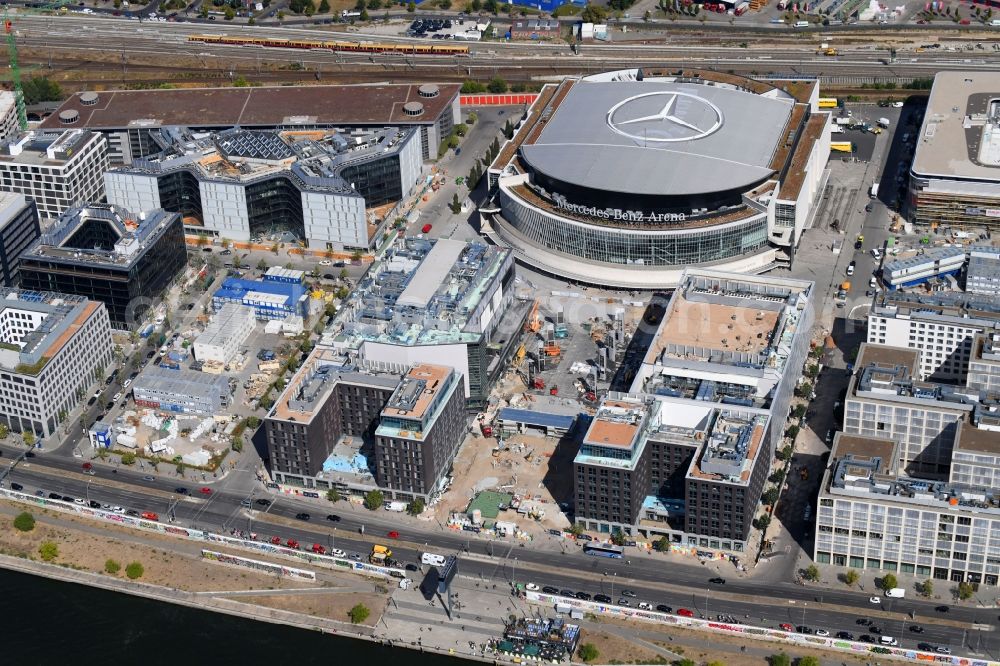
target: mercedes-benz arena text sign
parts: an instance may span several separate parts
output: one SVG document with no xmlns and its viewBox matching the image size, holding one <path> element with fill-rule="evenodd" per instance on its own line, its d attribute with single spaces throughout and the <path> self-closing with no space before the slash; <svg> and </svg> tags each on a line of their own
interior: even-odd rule
<svg viewBox="0 0 1000 666">
<path fill-rule="evenodd" d="M 607 123 L 610 129 L 618 134 L 640 142 L 656 142 L 665 143 L 690 141 L 706 137 L 718 130 L 723 124 L 723 112 L 712 102 L 691 93 L 671 91 L 658 91 L 629 97 L 612 106 L 607 113 Z"/>
</svg>

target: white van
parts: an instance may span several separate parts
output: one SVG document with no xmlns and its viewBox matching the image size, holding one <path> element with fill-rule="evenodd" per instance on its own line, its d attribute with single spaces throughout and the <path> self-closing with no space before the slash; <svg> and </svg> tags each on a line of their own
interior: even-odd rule
<svg viewBox="0 0 1000 666">
<path fill-rule="evenodd" d="M 905 598 L 905 589 L 903 588 L 896 587 L 890 589 L 885 592 L 885 597 L 898 598 Z"/>
<path fill-rule="evenodd" d="M 807 21 L 798 21 L 793 24 L 793 27 L 798 28 L 804 28 L 809 27 L 810 23 Z"/>
<path fill-rule="evenodd" d="M 880 638 L 880 644 L 888 646 L 898 646 L 898 642 L 893 636 L 882 635 Z"/>
<path fill-rule="evenodd" d="M 421 561 L 423 565 L 442 566 L 447 562 L 445 557 L 437 554 L 424 552 L 421 556 Z"/>
</svg>

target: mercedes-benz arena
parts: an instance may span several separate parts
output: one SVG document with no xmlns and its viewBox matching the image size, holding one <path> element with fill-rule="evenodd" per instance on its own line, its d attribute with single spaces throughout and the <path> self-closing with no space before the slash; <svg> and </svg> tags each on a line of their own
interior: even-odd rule
<svg viewBox="0 0 1000 666">
<path fill-rule="evenodd" d="M 519 261 L 576 281 L 626 288 L 660 288 L 676 285 L 685 266 L 706 265 L 753 274 L 789 261 L 818 194 L 829 153 L 829 113 L 818 111 L 818 87 L 814 82 L 786 81 L 765 83 L 731 75 L 704 71 L 658 72 L 626 69 L 547 86 L 520 122 L 512 140 L 507 142 L 489 170 L 492 201 L 481 209 L 484 231 L 500 244 L 512 247 Z"/>
</svg>

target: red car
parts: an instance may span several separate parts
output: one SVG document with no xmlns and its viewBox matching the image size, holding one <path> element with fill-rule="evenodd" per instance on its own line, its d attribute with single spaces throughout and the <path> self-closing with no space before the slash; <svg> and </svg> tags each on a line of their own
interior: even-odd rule
<svg viewBox="0 0 1000 666">
<path fill-rule="evenodd" d="M 299 542 L 293 539 L 288 539 L 286 543 L 287 547 L 294 549 L 298 549 L 299 547 Z"/>
<path fill-rule="evenodd" d="M 694 612 L 688 609 L 684 608 L 680 608 L 676 611 L 677 615 L 685 617 L 694 617 Z"/>
<path fill-rule="evenodd" d="M 159 519 L 158 514 L 151 512 L 143 512 L 141 515 L 142 518 L 153 521 L 158 521 Z"/>
<path fill-rule="evenodd" d="M 398 531 L 393 530 L 395 531 L 390 531 L 387 536 L 390 538 L 397 539 L 399 538 L 399 534 Z"/>
<path fill-rule="evenodd" d="M 314 543 L 312 547 L 313 552 L 318 554 L 325 555 L 326 551 L 325 547 L 320 544 L 316 544 Z"/>
<path fill-rule="evenodd" d="M 204 495 L 210 495 L 212 494 L 212 490 L 207 487 L 203 487 L 200 489 L 200 493 Z"/>
<path fill-rule="evenodd" d="M 277 536 L 271 538 L 270 542 L 274 545 L 280 545 L 281 543 L 281 538 Z"/>
<path fill-rule="evenodd" d="M 424 224 L 421 230 L 423 234 L 424 232 L 425 234 L 430 232 L 432 228 L 432 224 Z"/>
<path fill-rule="evenodd" d="M 794 632 L 795 628 L 791 625 L 787 623 L 783 623 L 779 625 L 779 628 L 787 632 Z"/>
</svg>

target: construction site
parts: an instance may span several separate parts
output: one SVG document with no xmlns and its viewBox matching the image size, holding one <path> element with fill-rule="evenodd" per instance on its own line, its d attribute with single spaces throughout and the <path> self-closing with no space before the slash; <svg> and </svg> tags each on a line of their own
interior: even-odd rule
<svg viewBox="0 0 1000 666">
<path fill-rule="evenodd" d="M 520 344 L 507 371 L 501 377 L 490 396 L 487 408 L 477 416 L 476 425 L 454 461 L 454 483 L 433 509 L 436 518 L 467 529 L 496 530 L 498 535 L 529 539 L 553 529 L 564 530 L 572 526 L 566 511 L 571 507 L 573 492 L 572 474 L 568 474 L 579 443 L 579 437 L 621 365 L 626 350 L 645 309 L 645 305 L 572 292 L 533 297 Z M 511 497 L 498 512 L 483 509 L 481 497 L 491 497 L 494 493 Z M 529 282 L 518 291 L 519 299 L 539 293 Z"/>
</svg>

